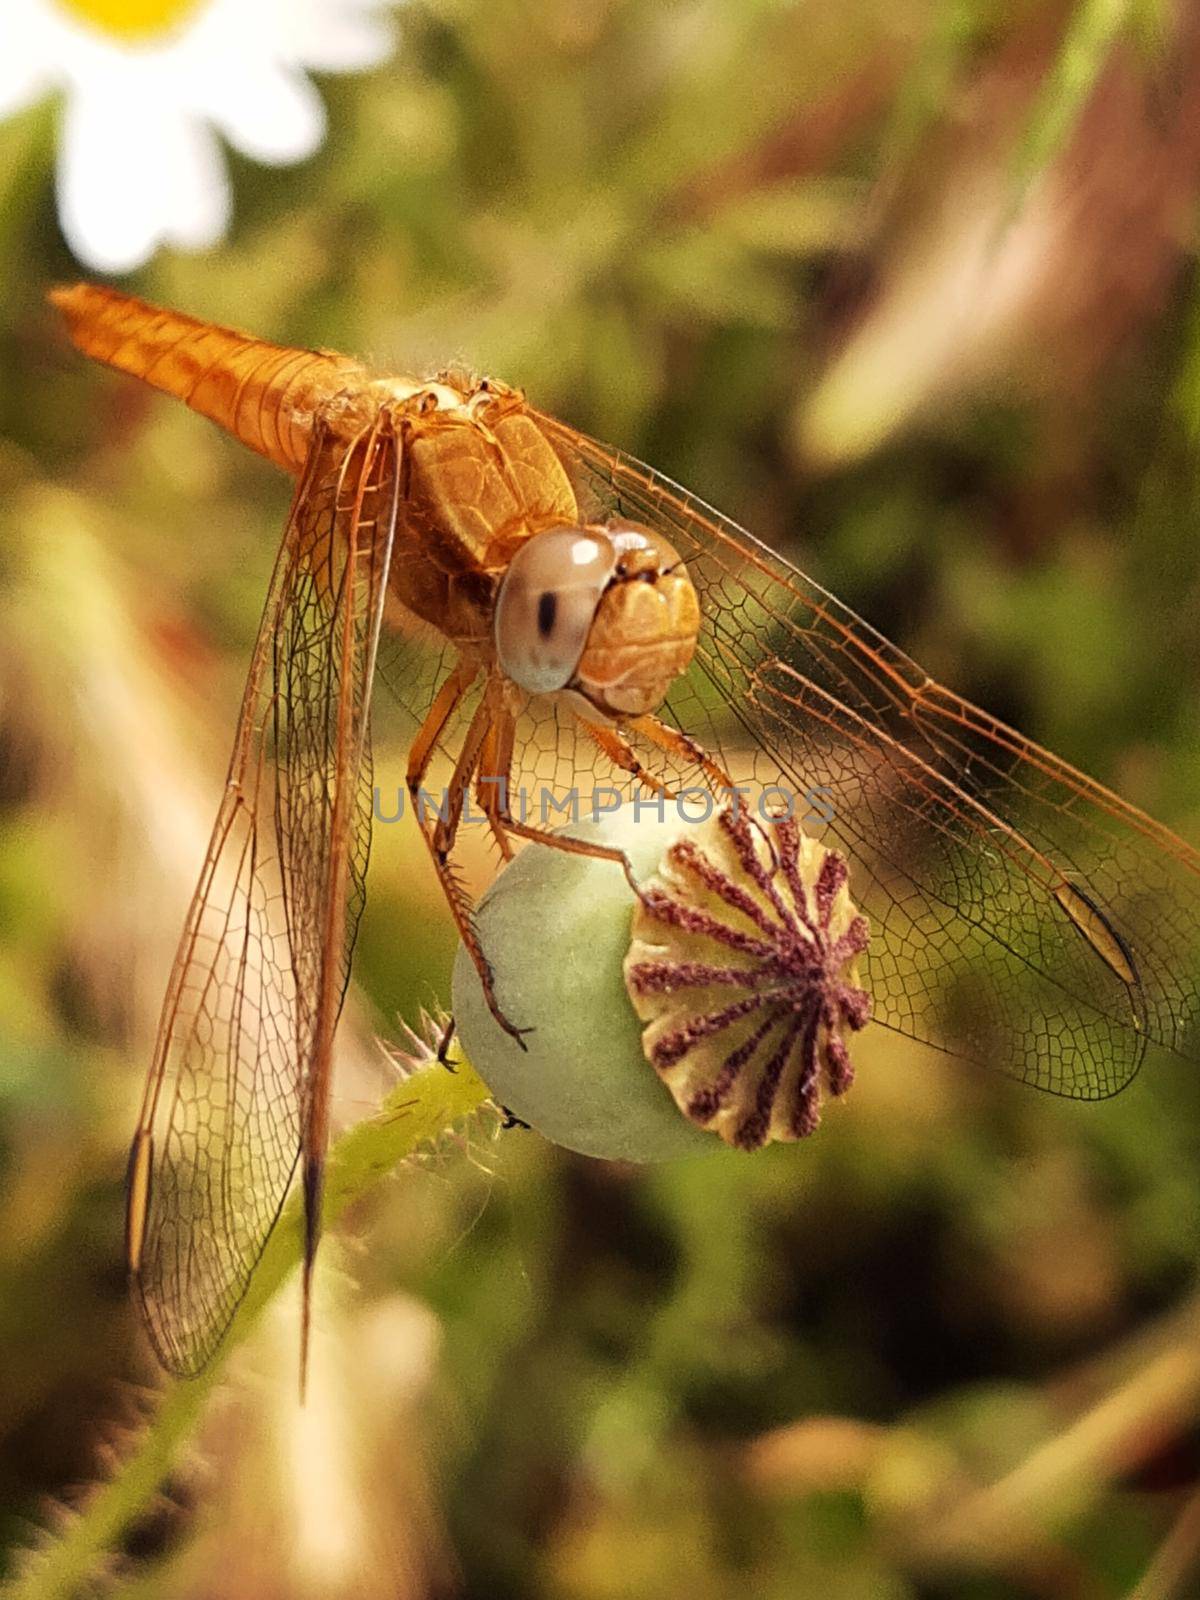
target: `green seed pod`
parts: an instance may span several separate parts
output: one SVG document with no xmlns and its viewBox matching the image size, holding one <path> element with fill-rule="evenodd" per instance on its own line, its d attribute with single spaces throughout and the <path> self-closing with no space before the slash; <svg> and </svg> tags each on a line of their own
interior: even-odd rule
<svg viewBox="0 0 1200 1600">
<path fill-rule="evenodd" d="M 782 817 L 756 821 L 748 809 L 688 823 L 669 802 L 661 819 L 647 806 L 628 805 L 596 822 L 572 826 L 573 837 L 623 850 L 640 893 L 635 895 L 620 864 L 534 845 L 503 870 L 479 906 L 478 931 L 493 968 L 497 1001 L 512 1024 L 524 1029 L 524 1049 L 496 1023 L 466 949 L 459 950 L 453 981 L 453 1011 L 466 1053 L 499 1102 L 553 1140 L 585 1154 L 647 1162 L 714 1147 L 711 1133 L 742 1149 L 807 1135 L 817 1125 L 821 1090 L 842 1094 L 853 1078 L 844 1035 L 866 1023 L 870 1001 L 858 985 L 857 958 L 867 944 L 867 926 L 850 901 L 845 863 Z"/>
<path fill-rule="evenodd" d="M 711 1140 L 679 1114 L 671 1095 L 647 1064 L 641 1044 L 642 1026 L 627 996 L 623 974 L 635 898 L 620 864 L 531 844 L 501 872 L 478 907 L 477 927 L 492 966 L 498 1002 L 512 1024 L 526 1029 L 522 1048 L 493 1018 L 472 960 L 460 945 L 453 974 L 453 1016 L 467 1056 L 500 1103 L 555 1142 L 588 1155 L 645 1162 L 712 1148 Z M 636 819 L 630 805 L 595 822 L 571 826 L 572 836 L 624 850 L 638 881 L 650 877 L 681 823 L 668 807 L 666 823 L 645 807 Z"/>
</svg>

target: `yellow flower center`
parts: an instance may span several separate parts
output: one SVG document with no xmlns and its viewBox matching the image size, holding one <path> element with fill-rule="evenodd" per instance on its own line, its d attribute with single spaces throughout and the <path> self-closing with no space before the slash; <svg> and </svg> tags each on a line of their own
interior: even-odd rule
<svg viewBox="0 0 1200 1600">
<path fill-rule="evenodd" d="M 140 41 L 174 30 L 203 0 L 58 0 L 59 5 L 68 12 L 96 28 L 122 40 Z"/>
</svg>

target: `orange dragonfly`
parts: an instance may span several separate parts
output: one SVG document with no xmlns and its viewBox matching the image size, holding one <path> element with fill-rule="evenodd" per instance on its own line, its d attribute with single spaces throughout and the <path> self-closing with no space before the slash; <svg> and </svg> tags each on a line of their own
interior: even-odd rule
<svg viewBox="0 0 1200 1600">
<path fill-rule="evenodd" d="M 664 478 L 530 407 L 518 390 L 448 374 L 430 382 L 377 375 L 339 355 L 276 346 L 96 287 L 81 285 L 52 293 L 80 350 L 176 396 L 291 473 L 298 482 L 251 663 L 224 797 L 173 968 L 130 1161 L 128 1264 L 154 1348 L 168 1370 L 194 1374 L 212 1354 L 241 1299 L 300 1162 L 306 1215 L 304 1340 L 328 1138 L 332 1046 L 363 902 L 372 805 L 368 707 L 379 675 L 416 720 L 406 779 L 415 799 L 436 755 L 452 764 L 446 807 L 419 818 L 451 911 L 503 1024 L 520 1033 L 497 1001 L 456 858 L 464 809 L 473 794 L 505 857 L 520 839 L 607 855 L 517 815 L 510 797 L 529 782 L 561 792 L 601 778 L 668 792 L 687 784 L 820 787 L 873 939 L 863 963 L 875 1021 L 901 1034 L 1060 1095 L 1089 1100 L 1115 1094 L 1135 1076 L 1149 1041 L 1184 1055 L 1196 1047 L 1200 855 L 1163 826 L 940 684 L 786 560 Z"/>
</svg>

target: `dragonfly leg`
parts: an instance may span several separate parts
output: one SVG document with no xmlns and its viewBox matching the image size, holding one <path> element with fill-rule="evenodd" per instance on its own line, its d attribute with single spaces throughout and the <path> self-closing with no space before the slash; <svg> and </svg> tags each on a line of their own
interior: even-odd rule
<svg viewBox="0 0 1200 1600">
<path fill-rule="evenodd" d="M 628 872 L 627 858 L 622 850 L 592 843 L 536 826 L 513 816 L 507 784 L 498 785 L 496 823 L 508 834 L 565 852 L 622 863 Z M 642 772 L 633 752 L 626 747 L 628 755 L 635 765 L 626 769 L 640 774 L 649 783 L 660 789 L 661 785 L 650 774 Z M 605 734 L 608 730 L 597 729 L 580 718 L 582 726 L 591 734 Z M 606 754 L 611 754 L 607 744 L 596 739 Z"/>
<path fill-rule="evenodd" d="M 476 932 L 473 915 L 474 906 L 452 862 L 451 855 L 466 798 L 475 771 L 483 754 L 494 713 L 493 696 L 486 694 L 474 714 L 455 764 L 445 801 L 432 828 L 427 826 L 420 788 L 441 733 L 477 675 L 477 665 L 463 661 L 443 685 L 411 748 L 407 773 L 407 785 L 413 809 L 430 852 L 438 879 L 461 939 L 478 972 L 489 1008 L 500 1026 L 520 1044 L 523 1031 L 507 1019 L 495 996 L 494 977 Z"/>
<path fill-rule="evenodd" d="M 508 808 L 506 795 L 504 809 L 499 816 L 500 824 L 510 833 L 525 840 L 564 852 L 601 860 L 610 860 L 620 865 L 632 891 L 640 898 L 641 891 L 633 872 L 631 863 L 625 852 L 615 847 L 601 845 L 578 839 L 564 833 L 555 833 L 514 818 Z"/>
<path fill-rule="evenodd" d="M 515 716 L 501 703 L 489 725 L 481 754 L 476 777 L 476 800 L 487 819 L 504 861 L 511 860 L 514 852 L 501 817 L 501 801 L 506 801 L 511 780 L 511 770 L 516 727 Z"/>
<path fill-rule="evenodd" d="M 631 720 L 627 725 L 631 730 L 667 753 L 695 764 L 714 788 L 733 791 L 733 780 L 718 763 L 714 761 L 698 742 L 682 731 L 664 722 L 655 715 L 649 714 Z"/>
<path fill-rule="evenodd" d="M 618 728 L 593 723 L 582 717 L 578 717 L 577 721 L 587 735 L 616 767 L 628 773 L 644 785 L 665 798 L 674 798 L 670 788 L 647 769 L 624 734 Z"/>
<path fill-rule="evenodd" d="M 410 796 L 415 804 L 436 745 L 454 712 L 478 675 L 478 664 L 461 658 L 451 673 L 442 683 L 427 714 L 410 747 L 406 778 Z"/>
<path fill-rule="evenodd" d="M 455 1064 L 450 1061 L 449 1052 L 452 1045 L 456 1029 L 455 1019 L 451 1016 L 447 1020 L 439 1041 L 436 1056 L 437 1061 L 451 1072 L 455 1072 Z"/>
</svg>

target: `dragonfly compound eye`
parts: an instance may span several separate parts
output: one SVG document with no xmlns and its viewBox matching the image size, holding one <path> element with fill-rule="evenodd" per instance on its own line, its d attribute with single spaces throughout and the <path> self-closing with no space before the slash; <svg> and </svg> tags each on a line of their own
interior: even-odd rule
<svg viewBox="0 0 1200 1600">
<path fill-rule="evenodd" d="M 603 593 L 616 569 L 618 556 L 613 543 L 603 531 L 564 527 L 549 529 L 531 536 L 515 553 L 502 582 L 496 604 L 494 626 L 498 658 L 504 674 L 531 693 L 551 693 L 565 688 L 574 676 Z"/>
</svg>

